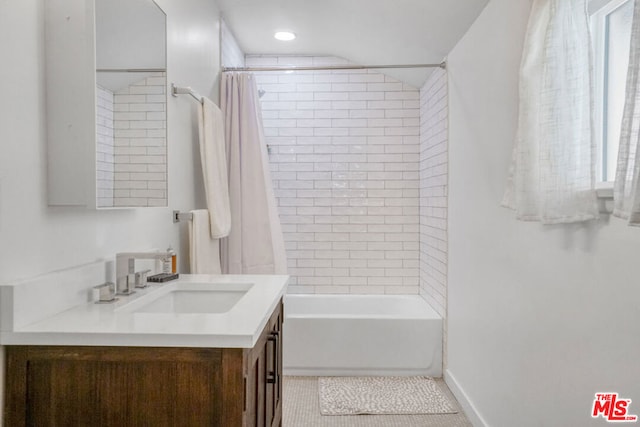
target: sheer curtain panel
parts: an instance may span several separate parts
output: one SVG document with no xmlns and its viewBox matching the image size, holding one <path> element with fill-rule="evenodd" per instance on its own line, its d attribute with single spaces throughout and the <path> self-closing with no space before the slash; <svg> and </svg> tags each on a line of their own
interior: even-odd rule
<svg viewBox="0 0 640 427">
<path fill-rule="evenodd" d="M 589 19 L 585 0 L 534 0 L 529 19 L 520 71 L 518 131 L 503 205 L 515 210 L 518 219 L 550 224 L 579 222 L 598 218 L 597 199 L 594 184 L 595 166 L 594 159 L 595 147 L 592 135 L 591 108 L 592 97 Z"/>
<path fill-rule="evenodd" d="M 628 220 L 630 225 L 640 226 L 640 158 L 640 152 L 639 148 L 640 142 L 640 20 L 640 0 L 635 0 L 630 49 L 630 57 L 627 77 L 625 103 L 619 148 L 616 175 L 614 186 L 614 215 Z"/>
</svg>

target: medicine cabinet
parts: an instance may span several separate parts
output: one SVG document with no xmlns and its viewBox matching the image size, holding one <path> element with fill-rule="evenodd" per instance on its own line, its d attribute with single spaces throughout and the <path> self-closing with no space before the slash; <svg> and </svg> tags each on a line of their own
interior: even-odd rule
<svg viewBox="0 0 640 427">
<path fill-rule="evenodd" d="M 50 206 L 85 206 L 89 208 L 121 208 L 167 206 L 167 140 L 166 15 L 153 0 L 46 0 L 45 5 L 45 34 L 48 200 Z"/>
</svg>

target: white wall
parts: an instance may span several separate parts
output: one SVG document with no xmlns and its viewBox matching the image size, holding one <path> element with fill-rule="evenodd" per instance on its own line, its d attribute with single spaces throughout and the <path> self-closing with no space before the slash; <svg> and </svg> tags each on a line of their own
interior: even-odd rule
<svg viewBox="0 0 640 427">
<path fill-rule="evenodd" d="M 109 257 L 120 251 L 153 248 L 165 248 L 171 243 L 179 251 L 181 272 L 188 267 L 186 224 L 172 224 L 171 209 L 187 210 L 204 206 L 200 170 L 193 165 L 199 165 L 195 103 L 190 97 L 168 98 L 169 208 L 157 208 L 97 211 L 74 208 L 48 208 L 46 201 L 46 158 L 44 65 L 43 6 L 45 0 L 23 0 L 19 1 L 0 1 L 0 54 L 3 58 L 0 105 L 0 263 L 0 284 Z M 211 96 L 217 103 L 219 60 L 219 12 L 215 2 L 208 0 L 163 0 L 158 2 L 167 14 L 168 81 L 191 86 L 201 94 Z"/>
<path fill-rule="evenodd" d="M 530 1 L 492 0 L 465 36 L 448 56 L 450 107 L 449 273 L 448 306 L 448 371 L 450 383 L 456 382 L 489 426 L 575 426 L 604 425 L 604 420 L 591 420 L 590 411 L 596 391 L 615 391 L 632 400 L 632 413 L 640 414 L 640 300 L 638 249 L 640 245 L 640 229 L 625 226 L 619 220 L 606 218 L 585 225 L 571 226 L 548 226 L 516 221 L 512 212 L 499 206 L 504 190 L 516 126 L 518 93 L 517 76 Z"/>
<path fill-rule="evenodd" d="M 419 250 L 418 244 L 419 200 L 419 90 L 373 70 L 321 70 L 292 72 L 261 72 L 256 75 L 257 86 L 266 92 L 261 99 L 264 128 L 267 141 L 271 148 L 270 161 L 273 183 L 283 229 L 291 280 L 290 292 L 313 293 L 390 294 L 418 294 Z M 348 63 L 344 59 L 332 57 L 248 56 L 245 63 L 250 66 L 287 65 L 327 65 Z"/>
<path fill-rule="evenodd" d="M 225 67 L 245 67 L 245 55 L 232 32 L 224 20 L 221 20 L 221 65 Z"/>
</svg>

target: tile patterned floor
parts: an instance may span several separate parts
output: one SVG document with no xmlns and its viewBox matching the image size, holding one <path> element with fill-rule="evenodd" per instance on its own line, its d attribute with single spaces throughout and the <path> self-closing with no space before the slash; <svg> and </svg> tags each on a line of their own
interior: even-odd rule
<svg viewBox="0 0 640 427">
<path fill-rule="evenodd" d="M 442 379 L 436 380 L 442 391 L 450 397 L 458 406 L 459 413 L 455 414 L 427 415 L 367 415 L 345 416 L 321 416 L 319 409 L 317 377 L 290 377 L 284 377 L 283 388 L 283 427 L 471 427 L 472 425 L 468 420 L 448 388 Z"/>
</svg>

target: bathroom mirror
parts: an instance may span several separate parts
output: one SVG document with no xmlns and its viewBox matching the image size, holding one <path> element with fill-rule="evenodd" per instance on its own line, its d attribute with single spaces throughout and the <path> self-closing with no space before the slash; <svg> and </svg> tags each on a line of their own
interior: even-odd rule
<svg viewBox="0 0 640 427">
<path fill-rule="evenodd" d="M 96 87 L 96 134 L 96 204 L 97 208 L 155 206 L 167 206 L 167 161 L 166 106 L 167 102 L 166 61 L 166 15 L 153 0 L 95 0 Z"/>
<path fill-rule="evenodd" d="M 48 205 L 53 206 L 73 206 L 92 208 L 125 208 L 167 205 L 167 148 L 166 15 L 153 0 L 46 0 L 45 5 L 45 42 Z"/>
</svg>

